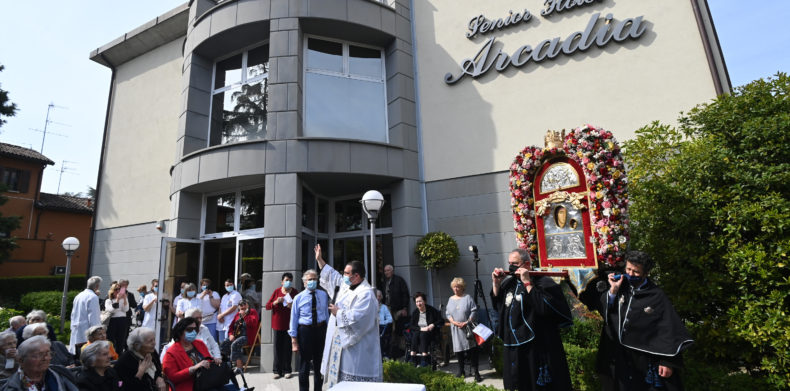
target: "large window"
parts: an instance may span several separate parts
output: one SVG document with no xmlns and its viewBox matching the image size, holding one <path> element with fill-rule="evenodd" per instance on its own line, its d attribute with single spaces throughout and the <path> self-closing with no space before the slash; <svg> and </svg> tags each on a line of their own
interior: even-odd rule
<svg viewBox="0 0 790 391">
<path fill-rule="evenodd" d="M 267 110 L 266 106 L 269 64 L 268 53 L 268 44 L 243 52 L 217 62 L 214 68 L 214 79 L 212 88 L 211 119 L 209 142 L 210 146 L 264 138 L 266 130 Z"/>
<path fill-rule="evenodd" d="M 7 187 L 7 191 L 25 193 L 28 191 L 28 187 L 30 175 L 29 171 L 5 167 L 0 167 L 0 179 Z"/>
<path fill-rule="evenodd" d="M 252 189 L 206 196 L 205 201 L 204 227 L 203 232 L 205 237 L 218 237 L 232 235 L 237 232 L 261 229 L 264 227 L 264 188 Z"/>
<path fill-rule="evenodd" d="M 305 116 L 304 135 L 310 137 L 326 137 L 356 139 L 384 142 L 388 142 L 384 61 L 384 55 L 382 50 L 352 44 L 312 38 L 306 38 L 305 69 Z"/>
</svg>

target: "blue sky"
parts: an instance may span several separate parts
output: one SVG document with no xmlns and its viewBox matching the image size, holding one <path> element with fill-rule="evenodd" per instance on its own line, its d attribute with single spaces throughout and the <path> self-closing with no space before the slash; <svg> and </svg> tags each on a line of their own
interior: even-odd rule
<svg viewBox="0 0 790 391">
<path fill-rule="evenodd" d="M 66 161 L 59 192 L 85 192 L 88 186 L 95 187 L 110 78 L 110 70 L 89 60 L 89 52 L 181 4 L 183 0 L 147 0 L 125 1 L 92 0 L 70 1 L 0 0 L 0 61 L 6 68 L 0 75 L 0 83 L 21 110 L 0 129 L 0 141 L 40 149 L 42 144 L 42 133 L 30 129 L 43 130 L 49 103 L 57 105 L 51 112 L 43 153 L 57 163 L 45 170 L 42 191 L 53 193 L 57 192 L 61 166 Z M 771 76 L 778 71 L 790 72 L 790 35 L 785 26 L 790 17 L 790 0 L 766 0 L 750 2 L 731 0 L 708 0 L 733 86 L 741 85 L 758 78 Z"/>
</svg>

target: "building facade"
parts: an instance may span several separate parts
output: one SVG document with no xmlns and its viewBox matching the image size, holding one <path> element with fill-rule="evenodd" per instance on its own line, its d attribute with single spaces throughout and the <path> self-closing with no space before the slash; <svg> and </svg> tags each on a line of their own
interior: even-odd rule
<svg viewBox="0 0 790 391">
<path fill-rule="evenodd" d="M 0 232 L 0 235 L 14 237 L 18 247 L 12 251 L 9 258 L 0 264 L 0 273 L 3 277 L 36 276 L 65 273 L 66 257 L 61 245 L 64 239 L 71 236 L 76 237 L 82 245 L 75 253 L 72 259 L 72 274 L 87 274 L 90 251 L 89 241 L 93 218 L 93 208 L 92 199 L 86 198 L 45 193 L 41 192 L 41 179 L 45 168 L 55 163 L 35 150 L 0 142 L 0 179 L 7 189 L 3 194 L 7 201 L 0 209 L 3 217 L 16 216 L 20 218 L 20 227 L 10 232 Z"/>
<path fill-rule="evenodd" d="M 671 4 L 514 0 L 489 4 L 472 1 L 406 0 L 192 0 L 95 50 L 89 57 L 112 70 L 99 178 L 91 273 L 114 279 L 129 278 L 134 286 L 159 276 L 164 295 L 172 295 L 179 283 L 209 276 L 218 288 L 226 278 L 239 283 L 246 272 L 264 299 L 280 284 L 281 274 L 314 268 L 313 246 L 321 243 L 326 259 L 337 268 L 354 259 L 369 261 L 368 224 L 358 201 L 366 190 L 375 189 L 385 194 L 385 207 L 376 224 L 376 279 L 380 285 L 383 266 L 391 263 L 414 291 L 427 291 L 438 307 L 450 294 L 449 281 L 457 275 L 473 282 L 475 266 L 465 249 L 472 243 L 480 249 L 482 282 L 487 292 L 490 269 L 501 264 L 515 244 L 506 171 L 517 152 L 526 145 L 541 144 L 544 131 L 590 123 L 612 130 L 620 141 L 632 137 L 635 130 L 655 119 L 674 123 L 677 113 L 729 90 L 729 82 L 705 0 L 674 0 Z M 460 263 L 454 267 L 430 274 L 418 266 L 414 253 L 415 243 L 429 230 L 451 233 L 463 251 Z M 263 332 L 263 355 L 269 356 L 271 337 Z M 264 314 L 262 330 L 269 330 L 269 317 Z"/>
</svg>

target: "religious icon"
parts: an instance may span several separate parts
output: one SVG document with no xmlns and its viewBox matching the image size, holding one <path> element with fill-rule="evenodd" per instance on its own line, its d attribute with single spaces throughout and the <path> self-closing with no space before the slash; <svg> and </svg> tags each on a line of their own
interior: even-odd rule
<svg viewBox="0 0 790 391">
<path fill-rule="evenodd" d="M 568 244 L 567 248 L 569 257 L 574 257 L 572 258 L 581 257 L 585 257 L 585 250 L 580 236 L 576 235 L 568 236 Z"/>
<path fill-rule="evenodd" d="M 570 222 L 570 228 L 574 230 L 577 228 L 577 224 L 578 224 L 576 219 L 571 219 Z"/>
<path fill-rule="evenodd" d="M 567 211 L 564 207 L 560 206 L 555 209 L 554 214 L 555 225 L 559 228 L 565 228 L 566 221 L 567 217 Z"/>
</svg>

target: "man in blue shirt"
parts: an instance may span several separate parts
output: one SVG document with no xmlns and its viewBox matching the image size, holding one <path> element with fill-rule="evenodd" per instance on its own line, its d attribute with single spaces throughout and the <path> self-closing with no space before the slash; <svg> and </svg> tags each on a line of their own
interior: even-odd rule
<svg viewBox="0 0 790 391">
<path fill-rule="evenodd" d="M 299 381 L 300 391 L 309 391 L 309 375 L 312 363 L 314 373 L 314 391 L 320 391 L 323 381 L 320 370 L 327 327 L 329 297 L 325 290 L 318 288 L 318 275 L 315 270 L 310 269 L 303 274 L 303 281 L 306 289 L 299 293 L 294 299 L 291 310 L 290 328 L 288 333 L 291 337 L 293 352 L 300 352 Z"/>
</svg>

